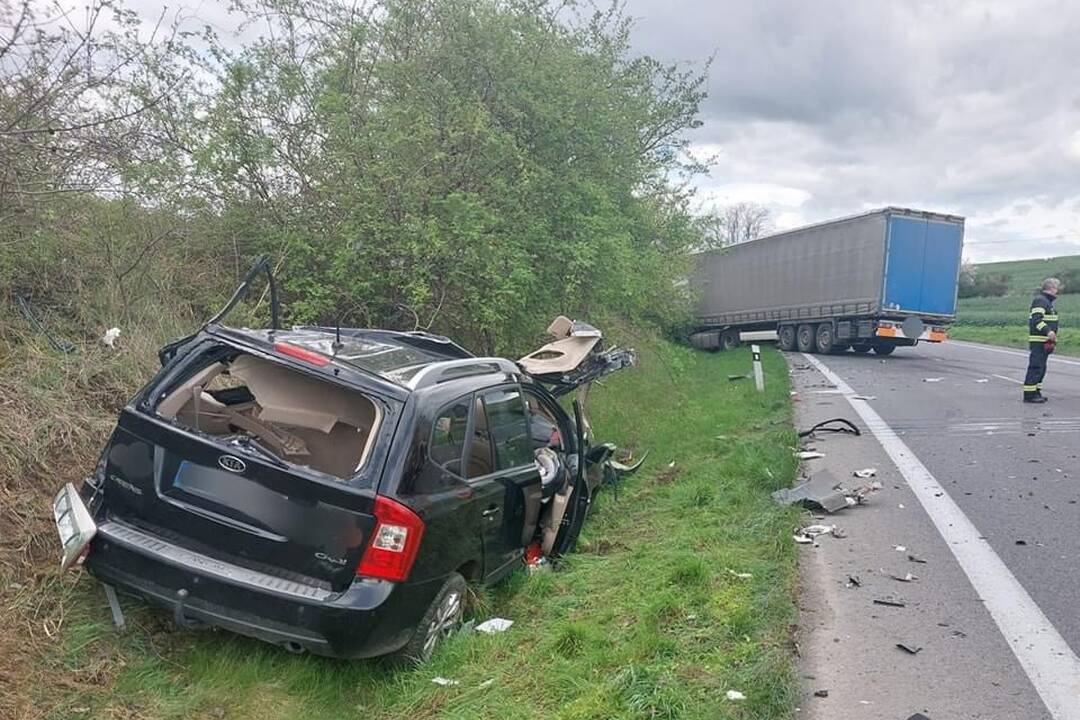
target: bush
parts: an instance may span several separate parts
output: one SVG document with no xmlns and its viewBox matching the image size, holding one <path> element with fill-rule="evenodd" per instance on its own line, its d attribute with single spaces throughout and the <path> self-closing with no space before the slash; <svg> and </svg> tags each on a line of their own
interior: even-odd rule
<svg viewBox="0 0 1080 720">
<path fill-rule="evenodd" d="M 1000 297 L 1008 294 L 1010 276 L 1004 273 L 998 274 L 982 274 L 973 266 L 967 263 L 961 270 L 958 293 L 960 298 L 985 297 Z"/>
</svg>

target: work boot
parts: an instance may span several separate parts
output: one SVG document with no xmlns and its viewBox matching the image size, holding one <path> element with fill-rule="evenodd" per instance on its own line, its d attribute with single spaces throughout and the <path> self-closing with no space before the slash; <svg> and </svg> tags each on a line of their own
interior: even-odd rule
<svg viewBox="0 0 1080 720">
<path fill-rule="evenodd" d="M 1033 394 L 1029 395 L 1025 394 L 1023 402 L 1028 403 L 1047 403 L 1047 398 L 1042 396 L 1038 394 Z"/>
</svg>

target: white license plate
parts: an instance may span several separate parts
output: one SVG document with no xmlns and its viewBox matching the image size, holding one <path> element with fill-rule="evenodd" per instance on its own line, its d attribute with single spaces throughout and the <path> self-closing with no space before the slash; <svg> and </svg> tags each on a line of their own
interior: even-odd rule
<svg viewBox="0 0 1080 720">
<path fill-rule="evenodd" d="M 67 483 L 56 496 L 53 503 L 53 512 L 61 544 L 61 569 L 67 569 L 82 557 L 87 546 L 96 533 L 97 528 L 85 504 L 82 500 L 73 484 Z"/>
</svg>

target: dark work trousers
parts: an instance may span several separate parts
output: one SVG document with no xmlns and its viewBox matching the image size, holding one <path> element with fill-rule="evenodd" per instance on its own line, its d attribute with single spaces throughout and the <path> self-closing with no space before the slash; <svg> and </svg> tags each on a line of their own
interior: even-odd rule
<svg viewBox="0 0 1080 720">
<path fill-rule="evenodd" d="M 1029 363 L 1023 387 L 1024 397 L 1028 399 L 1040 395 L 1047 367 L 1047 362 L 1049 354 L 1044 344 L 1040 343 L 1030 343 Z"/>
</svg>

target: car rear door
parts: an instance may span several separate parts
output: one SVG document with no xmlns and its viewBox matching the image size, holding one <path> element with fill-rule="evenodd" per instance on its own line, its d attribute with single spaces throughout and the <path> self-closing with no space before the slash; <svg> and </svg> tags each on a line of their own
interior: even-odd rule
<svg viewBox="0 0 1080 720">
<path fill-rule="evenodd" d="M 481 532 L 484 538 L 485 576 L 498 575 L 519 558 L 525 546 L 532 540 L 537 528 L 542 494 L 540 473 L 534 458 L 527 420 L 525 401 L 520 387 L 515 383 L 477 393 L 474 397 L 470 425 L 466 470 L 468 483 L 478 495 L 489 498 L 481 513 Z"/>
</svg>

